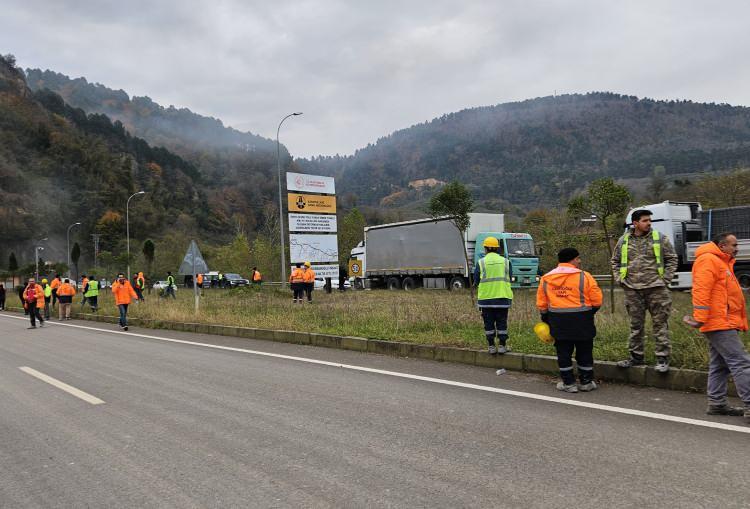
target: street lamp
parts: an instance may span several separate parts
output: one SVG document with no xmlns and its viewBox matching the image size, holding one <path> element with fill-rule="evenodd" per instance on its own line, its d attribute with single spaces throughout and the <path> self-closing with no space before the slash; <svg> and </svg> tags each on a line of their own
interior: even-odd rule
<svg viewBox="0 0 750 509">
<path fill-rule="evenodd" d="M 129 231 L 129 203 L 132 198 L 136 196 L 145 194 L 145 191 L 140 191 L 131 195 L 128 199 L 126 203 L 126 226 L 127 248 L 127 275 L 129 281 L 130 279 L 130 254 Z"/>
<path fill-rule="evenodd" d="M 39 251 L 45 250 L 44 249 L 44 247 L 40 246 L 36 246 L 35 251 L 35 278 L 38 282 L 39 278 L 38 266 L 39 264 Z M 42 239 L 45 240 L 47 239 Z"/>
<path fill-rule="evenodd" d="M 71 276 L 71 270 L 70 245 L 69 239 L 70 231 L 72 228 L 82 224 L 79 222 L 75 222 L 77 223 L 72 224 L 67 228 L 67 232 L 66 236 L 67 240 L 67 256 L 68 274 L 68 278 L 72 277 Z"/>
<path fill-rule="evenodd" d="M 295 112 L 284 117 L 279 124 L 277 131 L 277 160 L 278 182 L 279 204 L 280 229 L 281 251 L 281 288 L 283 289 L 286 284 L 286 267 L 285 252 L 284 229 L 283 207 L 282 196 L 281 174 L 279 134 L 282 125 L 285 120 L 293 116 L 298 116 L 304 114 L 301 112 Z"/>
</svg>

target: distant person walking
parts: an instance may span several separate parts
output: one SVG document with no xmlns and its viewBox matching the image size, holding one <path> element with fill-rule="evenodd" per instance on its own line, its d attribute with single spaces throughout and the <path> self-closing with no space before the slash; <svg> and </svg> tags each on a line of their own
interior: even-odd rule
<svg viewBox="0 0 750 509">
<path fill-rule="evenodd" d="M 74 285 L 70 283 L 70 280 L 66 278 L 62 284 L 58 288 L 57 293 L 59 301 L 59 320 L 70 320 L 71 310 L 73 299 L 76 293 Z"/>
<path fill-rule="evenodd" d="M 42 286 L 44 294 L 44 319 L 49 321 L 50 317 L 50 309 L 52 294 L 52 289 L 48 283 L 48 281 L 45 277 L 42 281 Z"/>
<path fill-rule="evenodd" d="M 138 302 L 145 302 L 145 299 L 143 295 L 143 290 L 145 289 L 146 281 L 143 272 L 139 272 L 135 278 L 134 289 L 137 295 Z"/>
<path fill-rule="evenodd" d="M 669 286 L 678 264 L 678 258 L 669 239 L 652 228 L 651 221 L 652 211 L 640 209 L 632 212 L 632 228 L 619 239 L 611 260 L 611 266 L 616 280 L 624 289 L 626 309 L 630 317 L 629 358 L 618 362 L 619 367 L 628 368 L 645 364 L 645 346 L 644 341 L 646 310 L 651 314 L 655 340 L 656 372 L 666 373 L 669 369 L 669 361 L 671 350 L 668 322 L 672 306 L 672 299 Z"/>
<path fill-rule="evenodd" d="M 36 329 L 35 319 L 39 321 L 39 327 L 44 327 L 44 320 L 39 311 L 44 308 L 45 301 L 44 296 L 44 291 L 41 285 L 37 284 L 34 278 L 30 278 L 23 292 L 25 302 L 28 308 L 28 312 L 30 319 L 31 325 L 28 329 Z"/>
<path fill-rule="evenodd" d="M 262 282 L 262 277 L 261 273 L 257 270 L 257 267 L 253 267 L 252 272 L 251 278 L 253 287 L 256 289 L 260 289 Z"/>
<path fill-rule="evenodd" d="M 289 280 L 290 285 L 293 292 L 293 303 L 303 303 L 304 291 L 304 272 L 302 268 L 300 263 L 296 263 L 295 267 L 290 275 Z"/>
<path fill-rule="evenodd" d="M 486 255 L 480 258 L 474 269 L 474 280 L 478 287 L 477 301 L 484 323 L 485 337 L 488 344 L 488 352 L 491 355 L 507 353 L 508 329 L 507 320 L 509 310 L 512 304 L 513 294 L 511 286 L 511 269 L 509 260 L 499 254 L 502 249 L 497 238 L 493 237 L 488 237 L 482 242 Z M 494 346 L 497 338 L 498 345 Z"/>
<path fill-rule="evenodd" d="M 88 302 L 91 308 L 92 312 L 97 312 L 98 308 L 98 299 L 100 288 L 99 280 L 98 282 L 93 274 L 88 280 L 83 290 L 85 299 L 83 302 Z"/>
<path fill-rule="evenodd" d="M 174 276 L 172 275 L 171 271 L 168 271 L 167 276 L 167 285 L 164 292 L 164 296 L 165 298 L 171 295 L 173 299 L 176 299 L 175 290 L 176 285 Z"/>
<path fill-rule="evenodd" d="M 127 315 L 128 307 L 133 299 L 138 299 L 138 296 L 132 286 L 123 273 L 119 273 L 117 279 L 112 285 L 112 290 L 119 313 L 119 325 L 124 331 L 128 331 Z"/>
<path fill-rule="evenodd" d="M 5 290 L 4 284 L 0 283 L 0 310 L 5 310 L 6 292 L 6 288 Z"/>
<path fill-rule="evenodd" d="M 62 280 L 60 274 L 56 274 L 52 281 L 50 285 L 52 293 L 51 295 L 52 299 L 52 307 L 55 308 L 58 298 L 58 289 L 62 283 Z"/>
<path fill-rule="evenodd" d="M 739 331 L 748 331 L 748 326 L 745 297 L 733 270 L 738 247 L 736 235 L 729 233 L 720 233 L 710 242 L 699 247 L 696 251 L 696 259 L 692 267 L 693 285 L 692 293 L 693 307 L 693 316 L 684 318 L 685 323 L 702 331 L 707 338 L 709 350 L 709 363 L 707 388 L 708 404 L 707 415 L 717 415 L 744 416 L 746 423 L 750 425 L 750 358 L 739 335 Z M 732 375 L 737 392 L 745 407 L 730 407 L 727 398 L 728 377 Z"/>
<path fill-rule="evenodd" d="M 81 279 L 81 284 L 80 288 L 82 289 L 82 294 L 81 309 L 82 311 L 87 301 L 87 298 L 85 294 L 89 279 L 86 275 L 87 274 L 82 274 Z"/>
<path fill-rule="evenodd" d="M 557 384 L 557 389 L 566 392 L 575 393 L 580 390 L 586 392 L 597 389 L 594 376 L 593 342 L 596 335 L 594 316 L 602 304 L 602 292 L 592 275 L 581 269 L 581 260 L 578 251 L 574 248 L 565 248 L 558 252 L 558 266 L 543 276 L 538 287 L 536 302 L 543 322 L 549 325 L 551 335 L 554 339 L 561 379 Z M 580 385 L 576 385 L 572 358 L 575 350 Z"/>
<path fill-rule="evenodd" d="M 304 263 L 303 275 L 304 283 L 304 290 L 307 298 L 307 302 L 310 303 L 312 302 L 312 294 L 314 289 L 315 277 L 315 272 L 311 267 L 311 263 L 308 261 Z"/>
</svg>

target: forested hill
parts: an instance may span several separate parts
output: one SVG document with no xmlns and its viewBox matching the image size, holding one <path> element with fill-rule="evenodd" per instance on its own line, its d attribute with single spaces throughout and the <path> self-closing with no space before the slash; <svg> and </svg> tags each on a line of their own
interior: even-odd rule
<svg viewBox="0 0 750 509">
<path fill-rule="evenodd" d="M 584 95 L 566 95 L 464 110 L 398 131 L 347 157 L 323 157 L 296 161 L 306 172 L 334 174 L 339 177 L 337 185 L 342 193 L 355 193 L 361 202 L 369 204 L 398 205 L 410 203 L 429 194 L 429 188 L 437 182 L 457 179 L 471 187 L 482 206 L 497 210 L 510 203 L 527 209 L 536 206 L 555 206 L 593 179 L 603 176 L 626 178 L 650 176 L 656 166 L 664 166 L 667 175 L 718 170 L 750 165 L 750 108 L 682 101 L 657 101 L 608 93 L 591 93 Z"/>
<path fill-rule="evenodd" d="M 105 115 L 86 113 L 65 103 L 60 96 L 46 89 L 33 92 L 27 87 L 23 73 L 15 66 L 12 56 L 0 57 L 0 260 L 7 261 L 9 252 L 15 252 L 22 263 L 33 261 L 33 239 L 48 237 L 43 255 L 48 259 L 65 260 L 65 233 L 68 226 L 79 221 L 83 223 L 76 232 L 79 238 L 88 239 L 93 232 L 102 234 L 101 251 L 124 253 L 125 206 L 128 195 L 143 189 L 148 193 L 131 204 L 130 227 L 134 242 L 176 229 L 201 230 L 215 232 L 225 229 L 227 225 L 220 211 L 211 211 L 202 188 L 202 178 L 196 166 L 164 148 L 154 148 L 142 139 L 131 135 L 120 122 L 113 122 Z M 86 243 L 82 262 L 91 263 L 91 251 Z"/>
</svg>

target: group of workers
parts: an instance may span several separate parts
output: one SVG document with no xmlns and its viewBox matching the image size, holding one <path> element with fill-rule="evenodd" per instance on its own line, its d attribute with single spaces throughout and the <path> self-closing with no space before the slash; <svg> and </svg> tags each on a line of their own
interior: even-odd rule
<svg viewBox="0 0 750 509">
<path fill-rule="evenodd" d="M 315 273 L 311 266 L 311 263 L 308 261 L 303 264 L 297 262 L 289 278 L 289 282 L 293 293 L 293 303 L 303 304 L 305 295 L 308 303 L 312 303 L 312 293 L 314 289 Z"/>
<path fill-rule="evenodd" d="M 744 295 L 733 270 L 737 249 L 737 237 L 730 233 L 722 233 L 698 248 L 693 266 L 692 315 L 683 317 L 684 323 L 703 332 L 709 345 L 708 400 L 707 414 L 741 416 L 750 424 L 750 357 L 738 334 L 748 329 Z M 632 227 L 619 239 L 611 261 L 615 281 L 624 290 L 626 310 L 630 318 L 629 357 L 616 364 L 623 369 L 645 365 L 644 333 L 646 312 L 651 314 L 655 339 L 656 372 L 668 373 L 671 350 L 668 320 L 673 307 L 669 286 L 678 264 L 677 255 L 668 238 L 651 227 L 651 211 L 638 209 L 632 213 Z M 542 276 L 535 301 L 543 323 L 541 337 L 546 331 L 556 350 L 560 379 L 555 388 L 568 393 L 588 392 L 598 389 L 594 377 L 593 341 L 596 336 L 595 315 L 602 305 L 602 292 L 593 276 L 581 268 L 582 262 L 579 252 L 572 246 L 558 251 L 558 266 Z M 499 241 L 489 236 L 483 245 L 486 254 L 475 267 L 475 280 L 478 286 L 478 305 L 482 314 L 489 354 L 502 354 L 508 351 L 508 312 L 513 300 L 509 261 L 503 255 Z M 731 374 L 744 407 L 730 407 L 727 397 L 728 378 Z M 573 356 L 577 363 L 578 385 L 574 371 Z"/>
</svg>

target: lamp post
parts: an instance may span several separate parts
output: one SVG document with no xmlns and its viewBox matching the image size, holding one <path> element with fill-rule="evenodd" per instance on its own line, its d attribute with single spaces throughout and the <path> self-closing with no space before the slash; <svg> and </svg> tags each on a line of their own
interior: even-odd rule
<svg viewBox="0 0 750 509">
<path fill-rule="evenodd" d="M 39 278 L 39 273 L 38 269 L 39 261 L 39 251 L 44 250 L 44 247 L 40 246 L 36 246 L 35 249 L 35 278 L 38 282 Z"/>
<path fill-rule="evenodd" d="M 82 224 L 79 222 L 75 222 L 77 223 L 72 224 L 67 228 L 67 232 L 66 236 L 67 240 L 67 256 L 68 274 L 68 278 L 72 277 L 71 276 L 71 272 L 70 265 L 71 267 L 70 248 L 70 244 L 69 239 L 70 231 L 72 228 Z"/>
<path fill-rule="evenodd" d="M 126 226 L 127 248 L 127 272 L 128 282 L 130 279 L 130 254 L 129 231 L 129 203 L 132 198 L 136 196 L 145 194 L 145 191 L 140 191 L 131 195 L 128 199 L 126 203 Z"/>
<path fill-rule="evenodd" d="M 304 114 L 301 112 L 295 112 L 284 117 L 279 124 L 277 131 L 277 160 L 278 182 L 279 204 L 280 233 L 281 249 L 281 288 L 283 289 L 286 284 L 286 267 L 285 252 L 284 229 L 283 207 L 282 196 L 281 174 L 279 134 L 282 125 L 285 120 L 293 116 L 298 116 Z"/>
</svg>

